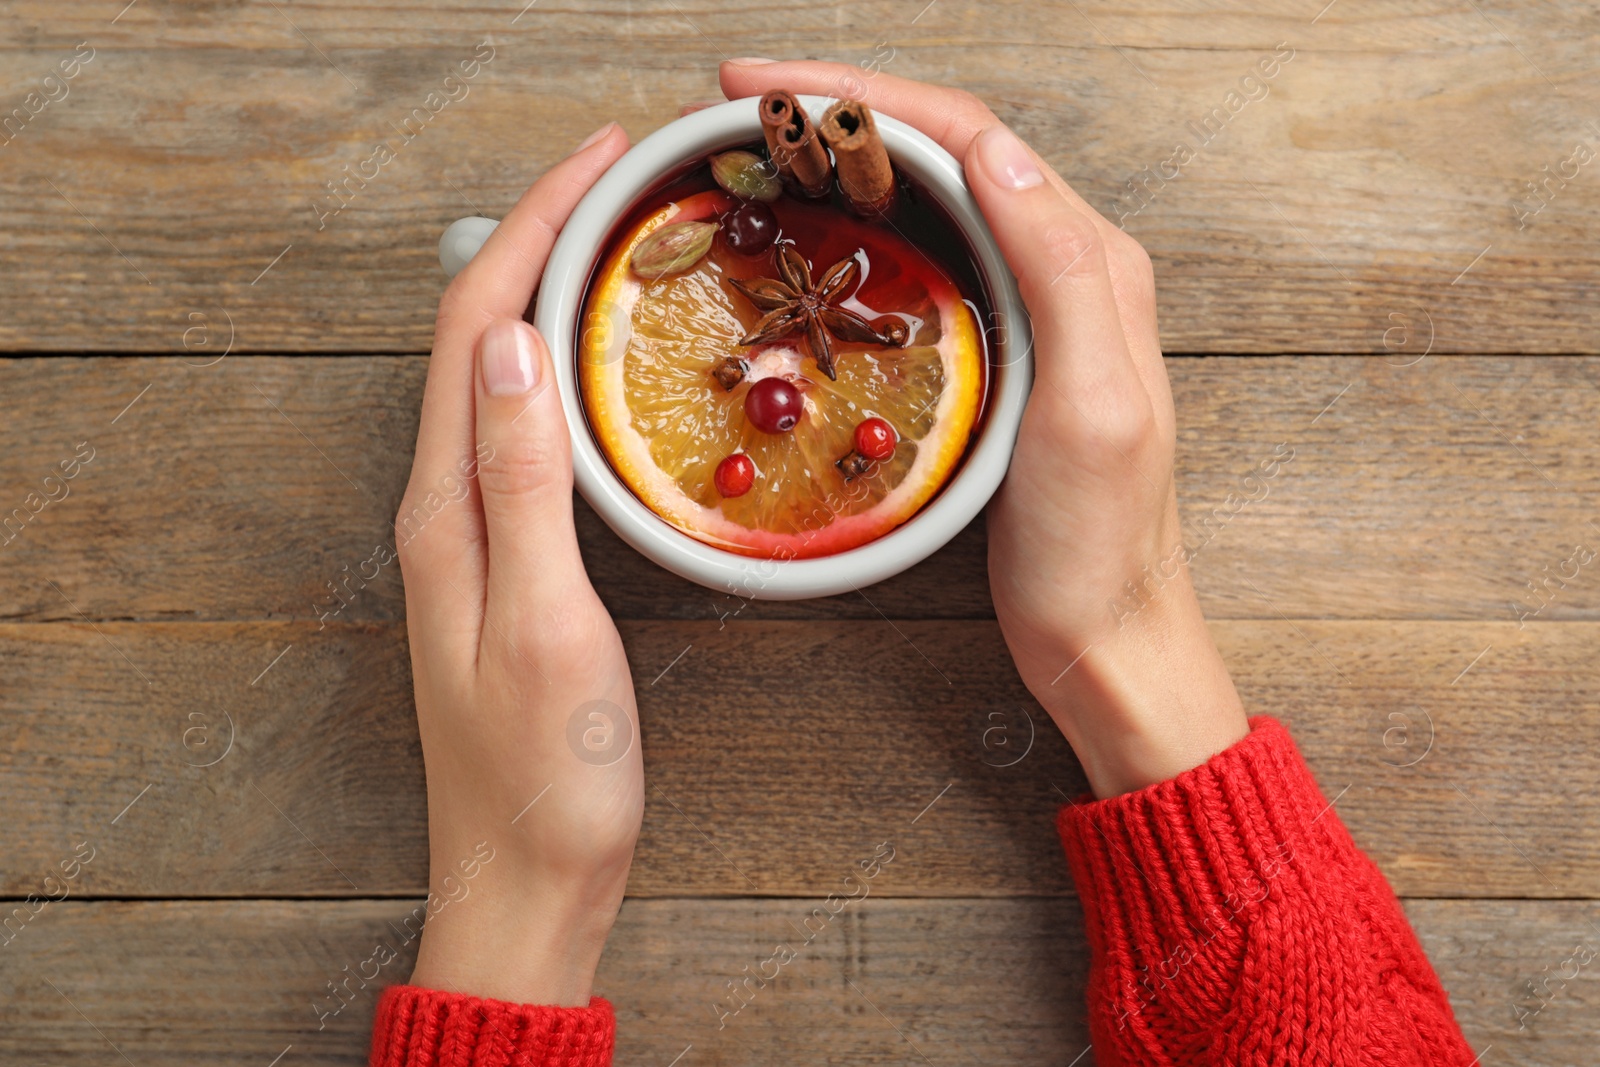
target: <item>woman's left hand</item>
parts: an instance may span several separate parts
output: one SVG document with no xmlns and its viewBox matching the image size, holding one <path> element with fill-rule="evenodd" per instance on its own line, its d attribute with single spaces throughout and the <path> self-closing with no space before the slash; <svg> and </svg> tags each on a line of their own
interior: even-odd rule
<svg viewBox="0 0 1600 1067">
<path fill-rule="evenodd" d="M 405 586 L 417 713 L 427 775 L 430 852 L 429 913 L 411 984 L 520 1003 L 566 1006 L 588 1005 L 594 971 L 620 903 L 641 821 L 644 787 L 630 671 L 615 626 L 587 579 L 573 528 L 570 442 L 548 349 L 523 316 L 560 228 L 587 189 L 628 147 L 622 130 L 610 123 L 534 184 L 447 290 L 440 304 L 412 476 L 395 527 Z"/>
</svg>

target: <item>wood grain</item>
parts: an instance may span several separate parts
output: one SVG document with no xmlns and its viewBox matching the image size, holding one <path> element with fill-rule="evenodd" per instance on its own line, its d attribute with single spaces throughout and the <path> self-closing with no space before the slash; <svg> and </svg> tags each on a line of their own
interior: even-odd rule
<svg viewBox="0 0 1600 1067">
<path fill-rule="evenodd" d="M 79 848 L 94 850 L 67 899 L 0 936 L 0 1062 L 67 1064 L 364 1064 L 375 989 L 326 1018 L 328 984 L 361 963 L 416 904 L 426 872 L 425 806 L 397 566 L 384 568 L 324 627 L 329 587 L 386 541 L 408 473 L 438 293 L 437 235 L 462 214 L 503 215 L 528 183 L 595 127 L 617 118 L 635 139 L 671 121 L 680 101 L 716 98 L 716 61 L 732 54 L 808 55 L 972 90 L 1153 254 L 1179 427 L 1177 482 L 1200 600 L 1249 707 L 1289 723 L 1331 803 L 1398 890 L 1484 1064 L 1593 1065 L 1597 965 L 1563 978 L 1575 948 L 1600 949 L 1600 750 L 1600 579 L 1572 560 L 1600 546 L 1600 450 L 1594 430 L 1600 330 L 1600 162 L 1572 162 L 1600 145 L 1595 93 L 1600 27 L 1590 4 L 1267 4 L 1215 11 L 1175 3 L 798 3 L 773 12 L 721 0 L 582 3 L 76 4 L 13 0 L 0 53 L 0 273 L 7 282 L 0 351 L 49 358 L 0 358 L 0 524 L 0 842 L 0 909 L 10 914 Z M 1088 953 L 1051 818 L 1084 781 L 1068 749 L 1017 680 L 992 617 L 981 519 L 930 560 L 859 595 L 791 604 L 748 603 L 670 576 L 622 544 L 580 500 L 576 518 L 588 573 L 621 627 L 639 689 L 649 802 L 629 892 L 599 980 L 620 1011 L 622 1064 L 844 1063 L 1093 1064 L 1081 1006 Z M 714 1003 L 883 840 L 897 860 L 760 998 L 719 1029 Z M 397 127 L 487 40 L 495 50 L 468 91 L 410 134 Z M 16 125 L 59 62 L 89 49 L 69 92 Z M 382 142 L 395 154 L 374 177 L 331 194 Z M 92 448 L 60 500 L 44 479 Z M 1247 82 L 1265 56 L 1292 52 L 1272 78 Z M 403 979 L 411 946 L 379 981 Z"/>
<path fill-rule="evenodd" d="M 865 899 L 839 914 L 806 945 L 796 930 L 818 903 L 813 899 L 626 902 L 596 984 L 618 1009 L 618 1063 L 666 1064 L 692 1046 L 682 1062 L 715 1065 L 763 1061 L 777 1047 L 795 1062 L 955 1065 L 978 1054 L 1006 1064 L 1067 1064 L 1089 1044 L 1083 1009 L 1087 954 L 1077 902 L 1063 899 L 906 901 Z M 287 1050 L 285 1063 L 363 1064 L 377 986 L 404 979 L 411 959 L 394 961 L 335 1015 L 326 985 L 368 960 L 379 941 L 399 949 L 395 928 L 415 901 L 243 902 L 118 902 L 53 904 L 0 955 L 0 1051 L 7 1061 L 73 1065 L 119 1062 L 112 1044 L 134 1063 L 264 1065 Z M 1592 1062 L 1593 1022 L 1600 1000 L 1592 973 L 1539 987 L 1544 999 L 1529 998 L 1523 985 L 1561 967 L 1577 944 L 1597 947 L 1590 902 L 1427 900 L 1406 905 L 1474 1048 L 1529 1067 L 1568 1067 Z M 781 941 L 800 951 L 776 980 L 725 1021 L 713 1009 L 746 966 L 757 969 Z M 1512 1006 L 1523 1001 L 1540 1009 L 1521 1032 Z"/>
<path fill-rule="evenodd" d="M 0 346 L 11 350 L 180 352 L 194 313 L 234 320 L 239 351 L 426 352 L 441 278 L 434 253 L 442 227 L 466 213 L 502 214 L 529 182 L 593 128 L 617 118 L 636 139 L 670 121 L 680 101 L 716 98 L 715 62 L 750 51 L 818 57 L 974 90 L 1032 142 L 1098 210 L 1126 221 L 1157 262 L 1168 349 L 1188 352 L 1389 351 L 1398 314 L 1429 325 L 1435 351 L 1593 352 L 1600 320 L 1600 179 L 1571 162 L 1576 144 L 1600 145 L 1592 86 L 1600 34 L 1586 4 L 1428 6 L 1285 3 L 1201 14 L 1175 3 L 1088 4 L 1041 18 L 1036 5 L 949 0 L 920 15 L 890 1 L 789 4 L 780 15 L 731 3 L 605 2 L 568 7 L 447 3 L 243 6 L 141 4 L 120 15 L 29 1 L 9 6 L 16 30 L 2 53 L 7 113 L 83 41 L 96 51 L 63 98 L 35 114 L 4 148 L 7 177 L 0 196 L 9 236 L 0 251 L 14 306 L 0 321 Z M 497 51 L 457 102 L 443 107 L 410 139 L 398 127 L 487 38 Z M 329 185 L 355 172 L 381 141 L 395 154 L 329 219 Z M 1539 214 L 1521 222 L 1513 204 L 1531 182 L 1565 170 Z M 1274 50 L 1292 55 L 1269 81 L 1245 81 Z M 1154 177 L 1182 143 L 1194 158 Z"/>
<path fill-rule="evenodd" d="M 1366 618 L 1600 620 L 1600 580 L 1572 560 L 1575 546 L 1600 549 L 1592 502 L 1600 493 L 1600 457 L 1590 401 L 1600 383 L 1600 359 L 1429 358 L 1404 369 L 1383 358 L 1169 359 L 1179 419 L 1178 484 L 1202 604 L 1212 618 Z M 425 358 L 228 359 L 201 370 L 172 359 L 0 359 L 0 515 L 10 515 L 82 441 L 97 450 L 63 500 L 48 505 L 0 550 L 10 581 L 0 587 L 0 617 L 16 619 L 315 619 L 345 567 L 357 572 L 379 543 L 393 538 L 392 522 L 409 473 Z M 981 521 L 930 560 L 861 594 L 800 603 L 752 603 L 672 577 L 624 545 L 583 505 L 577 520 L 589 574 L 617 617 L 699 619 L 992 617 Z M 398 568 L 391 566 L 353 597 L 341 620 L 396 620 L 404 615 Z M 1274 456 L 1289 456 L 1270 479 L 1259 474 Z"/>
<path fill-rule="evenodd" d="M 10 816 L 0 828 L 0 853 L 9 857 L 0 892 L 25 895 L 84 839 L 100 850 L 79 885 L 90 896 L 386 896 L 420 891 L 426 872 L 425 806 L 403 631 L 393 625 L 49 623 L 0 625 L 0 751 Z M 827 892 L 861 849 L 892 837 L 904 857 L 887 892 L 900 896 L 995 896 L 1070 892 L 1052 822 L 1060 805 L 1086 788 L 1070 751 L 1017 679 L 992 621 L 745 622 L 629 622 L 622 629 L 639 695 L 649 803 L 629 890 L 638 895 L 809 895 Z M 1564 897 L 1600 894 L 1600 801 L 1587 786 L 1600 772 L 1600 682 L 1592 668 L 1595 624 L 1235 621 L 1213 628 L 1250 710 L 1279 716 L 1296 734 L 1329 799 L 1402 895 Z"/>
</svg>

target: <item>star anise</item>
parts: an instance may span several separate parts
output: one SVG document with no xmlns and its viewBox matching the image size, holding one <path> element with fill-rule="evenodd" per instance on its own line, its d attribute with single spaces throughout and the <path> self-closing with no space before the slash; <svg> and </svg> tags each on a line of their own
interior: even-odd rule
<svg viewBox="0 0 1600 1067">
<path fill-rule="evenodd" d="M 905 327 L 897 322 L 881 332 L 859 315 L 838 306 L 859 279 L 860 267 L 853 255 L 829 267 L 813 285 L 807 262 L 791 242 L 783 242 L 775 255 L 780 280 L 762 279 L 746 282 L 730 278 L 731 284 L 764 314 L 739 345 L 765 344 L 803 330 L 820 371 L 836 381 L 835 360 L 830 337 L 846 343 L 869 343 L 897 347 L 905 343 Z"/>
</svg>

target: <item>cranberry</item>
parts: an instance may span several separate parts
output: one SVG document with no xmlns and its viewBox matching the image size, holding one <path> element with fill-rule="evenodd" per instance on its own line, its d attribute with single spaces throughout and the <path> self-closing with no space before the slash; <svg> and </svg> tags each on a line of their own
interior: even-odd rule
<svg viewBox="0 0 1600 1067">
<path fill-rule="evenodd" d="M 897 435 L 889 423 L 880 418 L 873 417 L 865 420 L 856 427 L 854 435 L 855 450 L 871 460 L 884 461 L 893 456 L 897 441 Z"/>
<path fill-rule="evenodd" d="M 770 434 L 787 432 L 795 427 L 803 410 L 803 401 L 799 390 L 791 383 L 783 378 L 769 377 L 760 380 L 753 384 L 746 395 L 744 404 L 746 416 L 757 429 Z"/>
<path fill-rule="evenodd" d="M 718 492 L 723 498 L 732 498 L 742 496 L 751 489 L 755 476 L 754 464 L 746 453 L 734 453 L 724 458 L 715 469 L 714 482 Z"/>
<path fill-rule="evenodd" d="M 760 201 L 753 200 L 744 202 L 721 218 L 723 238 L 729 249 L 740 255 L 758 255 L 770 249 L 778 236 L 779 228 L 777 220 L 770 207 Z"/>
</svg>

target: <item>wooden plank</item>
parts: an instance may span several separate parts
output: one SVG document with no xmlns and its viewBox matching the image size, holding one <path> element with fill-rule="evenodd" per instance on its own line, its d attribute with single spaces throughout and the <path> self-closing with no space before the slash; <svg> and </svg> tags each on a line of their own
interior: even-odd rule
<svg viewBox="0 0 1600 1067">
<path fill-rule="evenodd" d="M 0 345 L 11 350 L 180 352 L 193 314 L 234 318 L 240 350 L 427 351 L 440 277 L 433 250 L 442 227 L 464 213 L 502 214 L 527 183 L 594 127 L 616 118 L 637 138 L 671 120 L 680 101 L 716 97 L 715 61 L 752 50 L 811 55 L 968 88 L 986 98 L 1104 213 L 1119 215 L 1152 252 L 1161 279 L 1166 343 L 1173 351 L 1387 351 L 1396 314 L 1431 321 L 1436 351 L 1593 351 L 1600 321 L 1600 186 L 1574 149 L 1598 143 L 1591 79 L 1600 33 L 1583 3 L 1365 9 L 1288 2 L 1204 15 L 1176 3 L 1049 5 L 948 0 L 919 18 L 889 0 L 789 5 L 779 14 L 728 3 L 610 2 L 562 7 L 404 2 L 294 8 L 139 5 L 115 19 L 33 0 L 13 5 L 19 32 L 5 54 L 8 114 L 84 41 L 96 52 L 61 97 L 8 135 L 3 260 L 14 308 L 0 323 Z M 497 51 L 466 86 L 443 83 L 488 38 Z M 458 96 L 408 133 L 398 125 L 439 89 Z M 1550 175 L 1546 208 L 1524 220 L 1529 184 Z"/>
<path fill-rule="evenodd" d="M 81 840 L 99 849 L 77 890 L 88 895 L 364 896 L 415 893 L 424 884 L 426 848 L 422 764 L 412 715 L 404 632 L 390 625 L 49 623 L 0 625 L 0 762 L 8 788 L 0 892 L 26 895 Z M 630 889 L 639 896 L 824 894 L 861 849 L 892 836 L 904 855 L 891 889 L 896 896 L 986 896 L 1070 893 L 1052 818 L 1085 785 L 1070 751 L 1017 679 L 993 622 L 743 622 L 632 622 L 621 627 L 638 688 L 649 799 Z M 1600 678 L 1593 669 L 1596 624 L 1258 621 L 1217 623 L 1213 628 L 1249 708 L 1287 721 L 1338 811 L 1403 895 L 1560 897 L 1600 895 L 1600 798 L 1580 786 L 1600 776 Z"/>
<path fill-rule="evenodd" d="M 1600 385 L 1600 359 L 1430 358 L 1405 369 L 1384 358 L 1170 359 L 1180 431 L 1178 482 L 1202 603 L 1211 617 L 1473 618 L 1546 619 L 1600 619 L 1600 581 L 1574 558 L 1575 546 L 1600 549 L 1589 501 L 1600 495 L 1600 452 L 1586 398 Z M 11 515 L 83 441 L 96 450 L 61 502 L 46 504 L 0 552 L 12 580 L 0 588 L 0 618 L 28 619 L 316 619 L 345 568 L 358 572 L 391 527 L 408 474 L 425 366 L 423 358 L 231 359 L 201 370 L 171 359 L 0 360 L 0 515 Z M 989 618 L 985 541 L 980 521 L 933 559 L 867 592 L 811 602 L 750 604 L 671 576 L 628 549 L 581 505 L 577 516 L 588 569 L 603 599 L 619 618 Z M 398 568 L 391 566 L 355 595 L 342 620 L 396 620 L 404 614 Z M 1258 477 L 1263 464 L 1290 454 L 1271 479 Z"/>
<path fill-rule="evenodd" d="M 799 1063 L 970 1063 L 977 1050 L 996 1062 L 1043 1065 L 1072 1063 L 1089 1042 L 1083 1008 L 1087 954 L 1077 902 L 1063 899 L 906 901 L 865 899 L 813 928 L 810 945 L 799 932 L 819 900 L 627 901 L 596 983 L 619 1011 L 618 1062 L 666 1064 L 693 1046 L 681 1062 L 713 1065 L 757 1062 L 775 1046 Z M 119 1061 L 111 1045 L 135 1063 L 264 1065 L 282 1053 L 285 1063 L 361 1064 L 378 986 L 405 979 L 412 960 L 394 930 L 416 901 L 247 902 L 72 902 L 49 905 L 0 956 L 0 1053 L 9 1061 L 73 1065 Z M 1593 1062 L 1593 1020 L 1600 1007 L 1593 965 L 1542 1000 L 1527 997 L 1523 985 L 1561 967 L 1577 945 L 1597 947 L 1590 901 L 1413 901 L 1407 906 L 1474 1048 L 1492 1046 L 1501 1062 L 1557 1067 Z M 730 983 L 758 970 L 781 942 L 798 954 L 735 1015 L 721 1016 Z M 350 1002 L 335 1015 L 327 984 L 361 969 L 379 942 L 405 952 L 365 989 L 350 981 Z M 1541 1009 L 1521 1032 L 1512 1008 L 1520 996 Z"/>
<path fill-rule="evenodd" d="M 1502 1062 L 1570 1067 L 1595 1062 L 1595 1020 L 1600 1017 L 1600 984 L 1596 980 L 1596 963 L 1600 961 L 1600 911 L 1592 901 L 1553 902 L 1412 900 L 1405 903 L 1406 913 L 1447 989 L 1466 1037 L 1476 1050 L 1492 1046 Z"/>
</svg>

